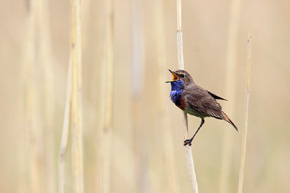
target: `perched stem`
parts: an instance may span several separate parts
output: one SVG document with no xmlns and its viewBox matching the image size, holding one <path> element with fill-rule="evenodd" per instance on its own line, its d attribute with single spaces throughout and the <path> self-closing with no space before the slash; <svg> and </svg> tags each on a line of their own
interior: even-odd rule
<svg viewBox="0 0 290 193">
<path fill-rule="evenodd" d="M 245 164 L 246 150 L 247 139 L 248 125 L 249 109 L 249 105 L 250 87 L 250 78 L 251 60 L 252 41 L 252 38 L 250 34 L 249 34 L 248 38 L 247 57 L 247 62 L 246 77 L 246 81 L 245 100 L 246 100 L 245 107 L 245 130 L 243 133 L 242 147 L 241 154 L 241 158 L 240 169 L 239 178 L 238 193 L 242 193 L 243 189 L 244 171 Z"/>
<path fill-rule="evenodd" d="M 182 0 L 177 0 L 177 45 L 178 63 L 179 69 L 184 69 L 184 64 L 183 49 L 183 45 L 182 26 Z M 193 193 L 198 193 L 198 186 L 196 178 L 194 163 L 191 147 L 188 145 L 185 146 L 186 161 L 188 172 L 189 177 L 191 182 L 192 190 Z M 188 137 L 188 124 L 187 113 L 184 113 L 184 121 L 185 125 L 184 134 L 184 138 L 187 139 Z"/>
<path fill-rule="evenodd" d="M 179 69 L 185 70 L 184 69 L 184 64 L 183 47 L 183 42 L 182 25 L 182 0 L 177 0 L 177 47 L 178 63 Z"/>
</svg>

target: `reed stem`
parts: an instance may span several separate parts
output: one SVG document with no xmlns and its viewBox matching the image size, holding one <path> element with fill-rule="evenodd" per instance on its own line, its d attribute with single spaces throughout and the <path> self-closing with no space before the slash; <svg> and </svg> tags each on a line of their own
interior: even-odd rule
<svg viewBox="0 0 290 193">
<path fill-rule="evenodd" d="M 146 140 L 146 128 L 144 128 L 145 115 L 144 110 L 144 72 L 143 74 L 144 66 L 144 37 L 143 39 L 144 29 L 142 23 L 144 22 L 142 19 L 143 15 L 142 8 L 142 0 L 133 0 L 131 5 L 132 23 L 131 28 L 132 32 L 132 51 L 131 84 L 131 93 L 132 101 L 131 106 L 133 135 L 134 151 L 135 154 L 138 155 L 135 161 L 136 162 L 135 171 L 135 180 L 136 188 L 135 192 L 143 193 L 148 192 L 148 182 L 147 161 Z"/>
<path fill-rule="evenodd" d="M 228 34 L 227 47 L 227 55 L 226 78 L 226 93 L 225 95 L 227 99 L 231 100 L 231 106 L 225 103 L 225 107 L 227 114 L 233 117 L 234 115 L 234 110 L 236 85 L 235 84 L 236 82 L 235 77 L 236 73 L 237 51 L 237 42 L 239 25 L 238 24 L 240 16 L 240 0 L 232 0 L 231 5 L 229 16 Z M 222 132 L 224 132 L 223 146 L 221 171 L 220 184 L 220 193 L 228 193 L 229 178 L 230 172 L 232 144 L 231 131 L 230 129 L 226 129 Z"/>
<path fill-rule="evenodd" d="M 59 188 L 59 193 L 64 193 L 65 191 L 65 171 L 66 159 L 65 159 L 67 148 L 69 133 L 70 120 L 71 106 L 71 85 L 72 87 L 71 80 L 72 82 L 71 75 L 71 62 L 69 62 L 68 69 L 67 83 L 66 98 L 65 110 L 64 115 L 64 119 L 62 131 L 61 142 L 59 157 L 59 181 L 60 179 Z"/>
<path fill-rule="evenodd" d="M 84 193 L 83 160 L 83 142 L 82 136 L 83 132 L 82 123 L 82 105 L 81 97 L 82 93 L 81 76 L 81 61 L 82 63 L 81 56 L 81 25 L 80 4 L 80 0 L 71 0 L 71 61 L 72 65 L 71 72 L 72 84 L 71 89 L 71 128 L 72 150 L 72 159 L 74 192 L 77 193 Z"/>
<path fill-rule="evenodd" d="M 247 53 L 247 62 L 246 77 L 246 81 L 245 100 L 246 100 L 245 105 L 245 130 L 243 133 L 242 145 L 241 156 L 240 170 L 239 177 L 238 193 L 242 193 L 243 189 L 244 174 L 245 164 L 246 150 L 247 138 L 248 126 L 249 108 L 250 87 L 250 78 L 251 60 L 252 41 L 252 38 L 250 34 L 249 34 L 248 38 Z"/>
<path fill-rule="evenodd" d="M 38 32 L 39 44 L 38 54 L 39 62 L 41 65 L 41 73 L 43 78 L 43 84 L 40 86 L 43 87 L 43 91 L 40 89 L 43 93 L 43 114 L 42 114 L 44 126 L 43 142 L 45 147 L 44 148 L 44 170 L 45 168 L 44 181 L 45 185 L 44 187 L 47 193 L 53 193 L 56 191 L 55 182 L 55 150 L 54 146 L 55 142 L 54 116 L 55 108 L 54 101 L 55 103 L 54 83 L 53 64 L 54 64 L 51 46 L 50 19 L 48 0 L 37 1 L 38 13 L 37 11 L 38 28 Z"/>
<path fill-rule="evenodd" d="M 182 26 L 182 0 L 177 0 L 177 47 L 178 63 L 179 69 L 185 70 L 184 69 L 184 64 L 183 49 L 183 45 Z M 196 178 L 194 163 L 191 147 L 188 145 L 186 145 L 185 148 L 186 161 L 188 172 L 188 174 L 190 179 L 192 190 L 193 193 L 198 193 L 198 186 Z M 184 113 L 183 111 L 184 117 L 184 123 L 185 127 L 184 132 L 184 138 L 187 139 L 188 139 L 188 124 L 187 113 Z"/>
<path fill-rule="evenodd" d="M 155 13 L 156 23 L 154 28 L 156 29 L 157 39 L 156 43 L 157 45 L 157 53 L 156 55 L 159 73 L 158 74 L 159 82 L 160 100 L 159 105 L 160 103 L 160 128 L 162 129 L 164 144 L 165 163 L 167 172 L 168 188 L 169 192 L 176 193 L 180 193 L 180 187 L 177 178 L 176 170 L 175 165 L 175 160 L 173 144 L 172 139 L 172 128 L 170 124 L 169 113 L 168 105 L 166 105 L 166 100 L 167 102 L 168 95 L 166 87 L 164 87 L 165 73 L 169 72 L 165 71 L 167 62 L 166 60 L 166 56 L 165 35 L 164 28 L 163 7 L 162 0 L 155 1 L 156 5 Z"/>
<path fill-rule="evenodd" d="M 28 26 L 26 48 L 26 71 L 27 75 L 26 80 L 26 91 L 27 95 L 26 100 L 26 125 L 28 136 L 27 135 L 28 153 L 28 163 L 30 182 L 29 186 L 27 188 L 29 192 L 35 193 L 42 192 L 43 184 L 43 179 L 44 169 L 42 164 L 43 158 L 43 148 L 42 128 L 43 130 L 40 114 L 41 114 L 40 107 L 40 92 L 38 80 L 40 72 L 36 66 L 37 60 L 37 51 L 36 47 L 37 43 L 36 38 L 38 34 L 36 34 L 37 22 L 37 13 L 38 9 L 37 2 L 33 1 L 28 1 L 28 18 L 27 24 Z"/>
<path fill-rule="evenodd" d="M 104 84 L 105 82 L 104 93 L 104 98 L 100 98 L 104 101 L 103 111 L 104 115 L 101 126 L 101 132 L 100 136 L 101 140 L 99 156 L 99 164 L 98 168 L 100 169 L 99 173 L 98 182 L 98 192 L 103 193 L 110 193 L 110 185 L 111 179 L 110 175 L 111 167 L 111 162 L 112 140 L 113 116 L 113 107 L 114 85 L 114 0 L 106 0 L 106 24 L 105 55 L 105 63 L 104 61 L 105 69 L 105 75 L 103 78 L 105 79 Z"/>
</svg>

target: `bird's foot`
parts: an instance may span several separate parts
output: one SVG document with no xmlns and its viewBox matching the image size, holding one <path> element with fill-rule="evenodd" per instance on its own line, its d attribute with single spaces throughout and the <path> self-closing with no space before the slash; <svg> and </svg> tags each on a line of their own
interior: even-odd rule
<svg viewBox="0 0 290 193">
<path fill-rule="evenodd" d="M 184 142 L 184 146 L 188 145 L 191 146 L 192 144 L 191 145 L 192 139 L 186 139 Z"/>
</svg>

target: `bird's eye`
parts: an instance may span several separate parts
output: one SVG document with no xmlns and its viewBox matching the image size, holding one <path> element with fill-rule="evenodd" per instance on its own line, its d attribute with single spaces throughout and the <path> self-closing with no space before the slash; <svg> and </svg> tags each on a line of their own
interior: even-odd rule
<svg viewBox="0 0 290 193">
<path fill-rule="evenodd" d="M 182 77 L 180 78 L 184 78 L 184 74 L 179 75 Z"/>
</svg>

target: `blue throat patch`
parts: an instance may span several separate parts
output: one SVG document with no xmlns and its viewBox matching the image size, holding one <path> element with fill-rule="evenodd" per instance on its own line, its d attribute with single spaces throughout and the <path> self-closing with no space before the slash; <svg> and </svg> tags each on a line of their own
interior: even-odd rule
<svg viewBox="0 0 290 193">
<path fill-rule="evenodd" d="M 171 99 L 176 105 L 180 105 L 181 103 L 181 93 L 183 90 L 183 86 L 184 84 L 182 80 L 178 80 L 178 81 L 171 82 L 171 90 L 170 95 Z"/>
</svg>

